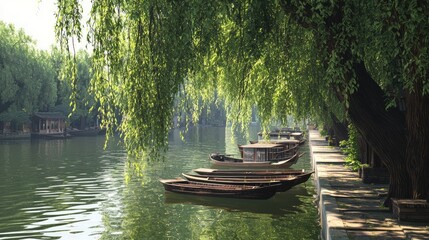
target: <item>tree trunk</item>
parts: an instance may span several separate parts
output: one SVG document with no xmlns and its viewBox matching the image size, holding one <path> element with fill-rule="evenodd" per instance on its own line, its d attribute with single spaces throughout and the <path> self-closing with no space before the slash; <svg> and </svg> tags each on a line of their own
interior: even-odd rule
<svg viewBox="0 0 429 240">
<path fill-rule="evenodd" d="M 422 92 L 423 86 L 421 81 L 416 84 L 414 91 L 405 95 L 406 103 L 406 113 L 407 131 L 406 135 L 407 143 L 406 162 L 407 166 L 407 170 L 411 178 L 412 188 L 412 197 L 415 199 L 427 199 L 429 192 L 429 115 L 429 95 L 422 96 Z"/>
<path fill-rule="evenodd" d="M 340 121 L 335 115 L 331 113 L 331 118 L 332 118 L 334 134 L 335 134 L 338 143 L 343 140 L 347 140 L 348 138 L 348 129 L 347 125 Z"/>
<path fill-rule="evenodd" d="M 411 180 L 406 169 L 406 149 L 405 126 L 405 120 L 403 115 L 398 109 L 394 108 L 387 110 L 385 109 L 384 96 L 383 91 L 371 77 L 367 71 L 363 63 L 356 63 L 354 67 L 358 84 L 358 90 L 350 96 L 348 112 L 351 120 L 363 137 L 380 157 L 390 173 L 390 182 L 388 195 L 384 206 L 390 206 L 390 198 L 410 198 L 412 194 Z"/>
<path fill-rule="evenodd" d="M 414 194 L 419 197 L 424 191 L 428 192 L 428 179 L 429 174 L 428 163 L 429 147 L 427 143 L 429 134 L 429 122 L 426 116 L 428 109 L 424 110 L 424 100 L 408 97 L 407 102 L 413 110 L 407 111 L 407 123 L 404 115 L 396 107 L 386 110 L 384 93 L 378 84 L 373 80 L 362 62 L 355 62 L 353 67 L 358 85 L 357 91 L 350 95 L 348 100 L 349 106 L 347 110 L 352 123 L 380 158 L 389 171 L 390 177 L 389 193 L 384 205 L 391 206 L 390 198 L 411 198 Z M 345 1 L 339 1 L 334 7 L 331 15 L 325 18 L 325 30 L 320 30 L 327 33 L 326 45 L 320 46 L 330 54 L 335 48 L 338 35 L 334 27 L 343 22 Z M 280 3 L 285 12 L 300 25 L 305 28 L 316 29 L 321 27 L 311 21 L 313 7 L 309 4 L 296 5 L 290 1 L 282 0 Z M 345 52 L 341 58 L 345 61 L 353 58 L 351 50 Z M 343 102 L 342 95 L 336 96 Z M 416 101 L 422 103 L 421 105 L 414 105 Z M 296 10 L 303 7 L 305 12 Z M 411 130 L 406 133 L 405 129 L 411 127 Z M 346 40 L 352 42 L 356 40 L 351 38 Z M 355 56 L 354 61 L 359 61 Z M 421 168 L 417 171 L 416 167 Z"/>
</svg>

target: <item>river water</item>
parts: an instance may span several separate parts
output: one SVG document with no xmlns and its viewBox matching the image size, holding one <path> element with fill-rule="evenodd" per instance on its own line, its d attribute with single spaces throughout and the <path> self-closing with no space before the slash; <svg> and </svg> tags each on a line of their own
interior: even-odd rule
<svg viewBox="0 0 429 240">
<path fill-rule="evenodd" d="M 36 141 L 18 141 L 0 142 L 0 239 L 318 239 L 320 234 L 317 209 L 314 203 L 314 186 L 311 179 L 304 184 L 297 186 L 286 192 L 276 194 L 273 198 L 266 200 L 250 200 L 203 197 L 166 193 L 159 182 L 160 178 L 177 178 L 183 172 L 189 172 L 193 169 L 201 167 L 212 167 L 207 156 L 213 152 L 237 153 L 236 144 L 256 139 L 256 129 L 251 132 L 249 139 L 233 137 L 229 129 L 218 127 L 199 127 L 190 129 L 183 142 L 177 129 L 169 135 L 170 148 L 164 161 L 139 164 L 129 160 L 122 147 L 112 140 L 104 150 L 104 137 L 81 137 L 64 140 Z M 312 169 L 307 152 L 292 168 L 298 169 Z M 303 145 L 302 151 L 308 151 L 308 145 Z"/>
</svg>

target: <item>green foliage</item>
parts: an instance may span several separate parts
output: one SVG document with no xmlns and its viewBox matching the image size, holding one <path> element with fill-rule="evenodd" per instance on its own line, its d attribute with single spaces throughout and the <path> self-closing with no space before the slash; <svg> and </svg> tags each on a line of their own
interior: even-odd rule
<svg viewBox="0 0 429 240">
<path fill-rule="evenodd" d="M 361 163 L 359 154 L 358 137 L 358 133 L 355 127 L 351 124 L 349 124 L 348 127 L 349 139 L 340 141 L 340 146 L 344 154 L 346 154 L 345 161 L 347 166 L 351 168 L 352 170 L 356 171 L 362 167 L 362 163 Z"/>
<path fill-rule="evenodd" d="M 0 122 L 15 122 L 18 124 L 28 123 L 30 122 L 29 115 L 26 113 L 22 111 L 8 111 L 10 112 L 6 112 L 0 113 Z"/>
<path fill-rule="evenodd" d="M 353 64 L 364 61 L 370 72 L 386 93 L 387 106 L 394 106 L 403 89 L 412 90 L 419 77 L 427 92 L 428 42 L 427 6 L 415 1 L 400 2 L 360 1 L 255 1 L 251 0 L 234 2 L 190 0 L 176 1 L 130 1 L 118 0 L 114 1 L 94 0 L 91 8 L 89 40 L 93 46 L 93 76 L 91 88 L 100 104 L 99 111 L 103 117 L 102 124 L 110 131 L 119 128 L 129 152 L 139 155 L 158 157 L 159 151 L 167 148 L 167 133 L 170 128 L 173 114 L 179 115 L 188 122 L 196 122 L 205 106 L 213 102 L 225 106 L 226 114 L 234 129 L 238 126 L 245 127 L 251 118 L 252 109 L 256 106 L 259 117 L 265 130 L 274 121 L 287 122 L 287 115 L 293 114 L 298 119 L 313 118 L 323 122 L 329 122 L 333 115 L 342 120 L 349 105 L 349 98 L 358 88 Z M 57 22 L 57 35 L 65 49 L 73 52 L 72 40 L 81 38 L 81 7 L 78 0 L 69 0 L 58 3 Z M 69 78 L 76 79 L 77 73 L 76 61 L 71 54 L 67 62 Z M 77 82 L 73 82 L 72 94 L 76 94 Z M 413 47 L 416 42 L 419 49 Z M 76 108 L 75 101 L 71 104 Z"/>
<path fill-rule="evenodd" d="M 396 107 L 399 98 L 403 97 L 405 92 L 415 92 L 416 88 L 420 88 L 425 95 L 428 90 L 427 77 L 429 65 L 429 51 L 426 50 L 429 43 L 429 20 L 426 15 L 429 7 L 426 3 L 413 0 L 411 1 L 368 1 L 356 5 L 355 12 L 355 18 L 353 24 L 356 28 L 356 41 L 357 43 L 353 49 L 354 53 L 365 62 L 368 69 L 373 77 L 384 90 L 387 98 L 387 107 Z"/>
<path fill-rule="evenodd" d="M 36 50 L 33 41 L 21 30 L 17 30 L 11 25 L 7 25 L 0 21 L 0 84 L 2 87 L 0 90 L 0 106 L 8 106 L 0 110 L 0 113 L 6 111 L 23 111 L 30 113 L 42 109 L 47 109 L 55 104 L 56 97 L 56 92 L 55 73 L 52 68 L 50 60 L 50 55 L 46 52 Z"/>
<path fill-rule="evenodd" d="M 250 121 L 253 107 L 256 106 L 259 118 L 266 128 L 274 120 L 285 122 L 288 114 L 294 113 L 301 118 L 309 117 L 306 99 L 316 99 L 308 93 L 321 97 L 311 103 L 314 104 L 322 98 L 322 93 L 312 86 L 316 80 L 311 73 L 319 70 L 317 65 L 308 63 L 314 53 L 311 46 L 315 44 L 311 32 L 300 29 L 284 14 L 278 2 L 262 1 L 247 1 L 231 3 L 213 1 L 207 2 L 195 0 L 179 1 L 97 1 L 92 4 L 90 25 L 93 29 L 88 37 L 94 48 L 93 52 L 94 74 L 91 86 L 100 104 L 99 110 L 103 117 L 102 123 L 109 131 L 119 127 L 128 150 L 136 155 L 146 155 L 157 157 L 160 149 L 167 149 L 167 132 L 171 127 L 171 121 L 173 114 L 186 118 L 186 122 L 196 122 L 203 109 L 213 102 L 218 106 L 224 105 L 229 122 L 244 129 Z M 58 5 L 57 22 L 57 34 L 64 48 L 72 50 L 69 39 L 73 40 L 80 37 L 80 28 L 76 27 L 82 16 L 69 9 L 80 9 L 78 1 L 69 1 Z M 76 63 L 71 61 L 67 65 L 72 78 Z M 290 55 L 283 53 L 289 51 Z"/>
<path fill-rule="evenodd" d="M 58 50 L 54 48 L 49 52 L 35 49 L 33 41 L 21 30 L 17 30 L 11 25 L 7 25 L 0 21 L 0 83 L 2 87 L 0 90 L 0 121 L 14 121 L 18 123 L 29 122 L 29 117 L 33 112 L 58 110 L 67 115 L 72 111 L 70 97 L 74 98 L 76 103 L 75 108 L 75 113 L 71 119 L 72 121 L 81 117 L 89 118 L 93 118 L 97 113 L 96 109 L 89 111 L 92 107 L 97 105 L 92 93 L 88 92 L 90 86 L 91 72 L 91 61 L 88 53 L 81 51 L 76 54 L 75 58 L 77 63 L 76 68 L 75 89 L 72 88 L 72 77 L 60 71 L 66 55 L 62 55 Z"/>
<path fill-rule="evenodd" d="M 56 79 L 58 94 L 56 102 L 55 110 L 63 113 L 69 116 L 69 119 L 72 125 L 80 125 L 81 119 L 94 120 L 98 114 L 98 107 L 99 103 L 95 99 L 95 95 L 91 88 L 92 68 L 92 60 L 88 52 L 82 50 L 78 51 L 74 57 L 75 62 L 72 62 L 76 68 L 76 79 L 72 80 L 70 75 L 66 72 L 69 70 L 69 66 L 64 66 L 63 63 L 67 62 L 68 56 L 62 54 L 58 49 L 54 48 L 51 51 L 51 60 L 57 77 Z M 85 126 L 76 126 L 80 128 Z M 89 125 L 94 123 L 88 122 Z"/>
<path fill-rule="evenodd" d="M 328 135 L 328 131 L 324 128 L 323 127 L 320 131 L 321 136 L 327 136 Z M 340 144 L 341 146 L 341 141 Z"/>
</svg>

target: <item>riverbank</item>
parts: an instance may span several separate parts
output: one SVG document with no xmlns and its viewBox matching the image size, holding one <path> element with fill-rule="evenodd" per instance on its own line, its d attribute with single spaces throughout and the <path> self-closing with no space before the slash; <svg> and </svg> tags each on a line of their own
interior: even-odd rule
<svg viewBox="0 0 429 240">
<path fill-rule="evenodd" d="M 398 221 L 388 209 L 382 206 L 388 186 L 383 184 L 363 184 L 357 172 L 353 172 L 344 166 L 344 156 L 338 148 L 329 146 L 326 140 L 321 136 L 317 130 L 309 130 L 309 140 L 310 150 L 315 172 L 315 184 L 318 196 L 318 204 L 321 223 L 321 233 L 322 239 L 423 239 L 429 239 L 429 224 Z"/>
</svg>

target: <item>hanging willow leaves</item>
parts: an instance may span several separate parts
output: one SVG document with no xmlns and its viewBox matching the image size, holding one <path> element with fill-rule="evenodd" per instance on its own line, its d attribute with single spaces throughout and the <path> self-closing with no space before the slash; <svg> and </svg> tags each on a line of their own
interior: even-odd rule
<svg viewBox="0 0 429 240">
<path fill-rule="evenodd" d="M 333 116 L 341 120 L 356 107 L 357 94 L 362 92 L 356 69 L 363 70 L 380 90 L 383 108 L 389 106 L 394 109 L 398 100 L 413 92 L 427 94 L 428 42 L 427 5 L 417 1 L 392 1 L 387 3 L 376 1 L 305 1 L 289 0 L 267 1 L 248 0 L 242 1 L 211 1 L 189 0 L 176 1 L 108 0 L 93 0 L 90 14 L 88 39 L 93 47 L 93 71 L 92 88 L 100 105 L 103 126 L 110 132 L 118 129 L 121 133 L 128 151 L 136 155 L 158 158 L 160 153 L 167 148 L 167 134 L 172 125 L 172 119 L 174 115 L 184 118 L 188 122 L 196 121 L 204 105 L 216 102 L 224 106 L 230 123 L 244 127 L 250 120 L 252 110 L 255 106 L 265 130 L 273 120 L 287 121 L 287 115 L 291 114 L 303 119 L 311 117 L 326 120 Z M 70 47 L 70 40 L 79 39 L 81 32 L 81 8 L 78 0 L 58 1 L 57 26 L 57 35 L 65 48 Z M 360 131 L 366 131 L 365 136 L 374 136 L 373 146 L 381 148 L 380 153 L 388 153 L 386 144 L 380 143 L 383 137 L 377 132 L 360 124 L 355 124 Z M 361 121 L 369 126 L 375 126 L 371 120 Z M 371 100 L 371 95 L 357 99 Z M 382 115 L 391 116 L 382 109 Z M 424 91 L 417 91 L 420 85 Z"/>
<path fill-rule="evenodd" d="M 89 26 L 90 30 L 88 38 L 93 46 L 93 73 L 92 88 L 101 104 L 102 124 L 110 131 L 118 128 L 121 132 L 128 151 L 136 155 L 142 154 L 157 158 L 159 153 L 167 148 L 167 132 L 171 128 L 173 114 L 189 118 L 186 122 L 196 122 L 202 108 L 214 101 L 221 102 L 226 109 L 229 121 L 244 127 L 250 120 L 252 108 L 256 104 L 261 121 L 267 126 L 275 118 L 286 120 L 286 116 L 299 106 L 288 100 L 292 97 L 289 85 L 284 79 L 290 78 L 292 83 L 307 67 L 304 61 L 300 62 L 302 70 L 294 70 L 296 65 L 292 57 L 282 54 L 292 43 L 303 39 L 291 39 L 290 43 L 285 44 L 282 40 L 300 29 L 288 30 L 290 23 L 276 2 L 246 1 L 235 3 L 216 1 L 205 2 L 196 0 L 182 1 L 105 1 L 95 0 L 92 4 Z M 58 5 L 57 24 L 57 33 L 65 48 L 70 46 L 69 38 L 80 38 L 81 30 L 78 23 L 81 19 L 80 12 L 71 9 L 81 9 L 78 1 L 61 1 Z"/>
</svg>

